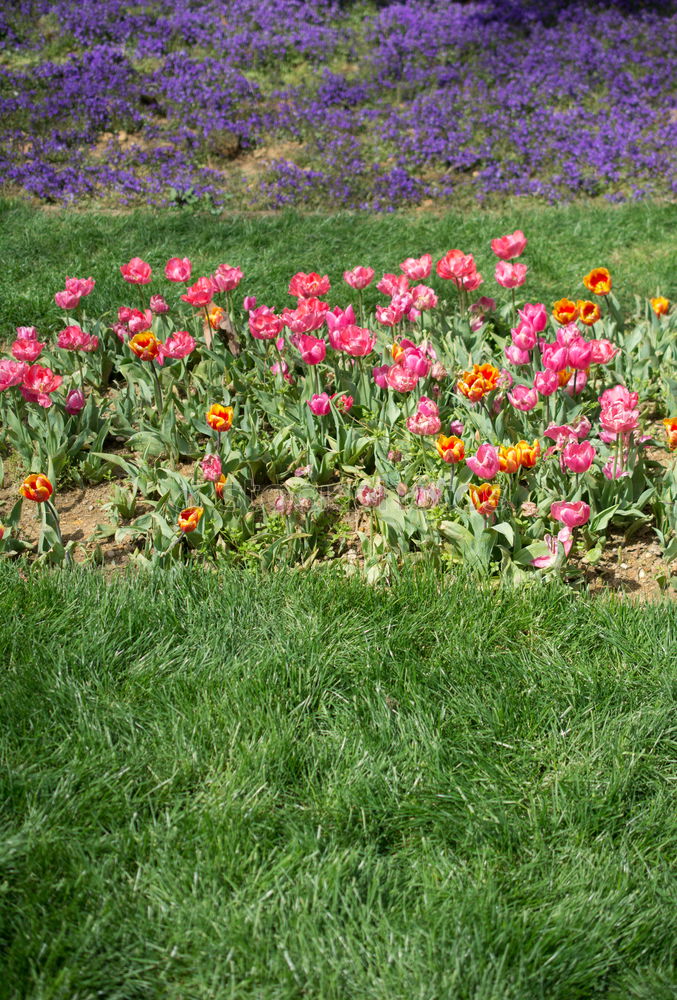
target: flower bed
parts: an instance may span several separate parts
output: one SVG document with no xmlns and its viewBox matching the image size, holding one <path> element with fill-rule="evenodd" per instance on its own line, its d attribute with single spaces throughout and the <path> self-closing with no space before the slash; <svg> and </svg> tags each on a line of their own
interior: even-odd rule
<svg viewBox="0 0 677 1000">
<path fill-rule="evenodd" d="M 617 200 L 675 193 L 675 127 L 670 80 L 674 78 L 677 22 L 672 3 L 653 4 L 651 12 L 631 3 L 596 8 L 576 3 L 452 3 L 430 0 L 369 6 L 290 0 L 270 5 L 257 0 L 213 0 L 195 5 L 169 0 L 130 6 L 118 0 L 20 0 L 0 13 L 0 107 L 2 122 L 0 164 L 5 183 L 45 200 L 69 204 L 95 199 L 109 202 L 266 207 L 315 204 L 384 210 L 434 199 L 479 199 L 528 194 L 554 201 L 598 194 Z"/>
<path fill-rule="evenodd" d="M 674 461 L 655 460 L 677 446 L 677 420 L 666 416 L 660 440 L 653 440 L 647 422 L 652 410 L 675 412 L 675 321 L 666 298 L 655 297 L 627 324 L 621 316 L 608 269 L 598 266 L 552 307 L 523 301 L 529 267 L 521 261 L 528 240 L 520 231 L 494 239 L 496 298 L 478 294 L 485 282 L 471 253 L 452 248 L 435 262 L 430 254 L 408 258 L 376 283 L 384 303 L 367 315 L 362 292 L 377 278 L 366 264 L 345 272 L 337 288 L 335 276 L 299 273 L 290 278 L 288 306 L 275 309 L 242 292 L 242 271 L 228 263 L 196 279 L 189 258 L 172 258 L 160 274 L 138 257 L 119 267 L 126 301 L 111 327 L 95 317 L 96 280 L 68 277 L 55 299 L 65 316 L 60 333 L 43 337 L 34 327 L 20 326 L 9 357 L 0 361 L 0 413 L 5 441 L 31 471 L 4 521 L 2 550 L 10 555 L 31 547 L 19 529 L 23 503 L 34 503 L 42 518 L 37 554 L 53 562 L 70 557 L 59 531 L 59 483 L 67 476 L 98 482 L 113 468 L 127 478 L 112 500 L 115 542 L 134 541 L 134 556 L 143 562 L 222 558 L 241 562 L 244 552 L 267 566 L 345 557 L 345 525 L 351 525 L 362 563 L 371 579 L 396 571 L 406 559 L 423 559 L 443 565 L 459 561 L 520 580 L 527 573 L 558 574 L 574 555 L 594 565 L 610 532 L 631 534 L 651 526 L 668 562 L 677 555 L 677 485 Z M 265 505 L 255 499 L 265 485 L 277 487 Z"/>
</svg>

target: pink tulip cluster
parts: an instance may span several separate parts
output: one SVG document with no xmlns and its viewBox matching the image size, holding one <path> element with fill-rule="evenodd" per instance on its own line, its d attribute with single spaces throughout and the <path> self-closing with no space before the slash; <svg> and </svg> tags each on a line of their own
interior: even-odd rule
<svg viewBox="0 0 677 1000">
<path fill-rule="evenodd" d="M 82 298 L 88 296 L 92 291 L 95 285 L 95 280 L 90 277 L 86 279 L 66 277 L 64 290 L 56 293 L 54 297 L 57 305 L 61 308 L 67 311 L 72 311 L 78 307 Z"/>
<path fill-rule="evenodd" d="M 437 262 L 436 269 L 438 276 L 453 283 L 458 288 L 468 292 L 477 290 L 483 282 L 483 277 L 477 270 L 473 255 L 465 253 L 458 249 L 451 249 Z"/>
<path fill-rule="evenodd" d="M 432 367 L 436 359 L 436 355 L 432 347 L 427 343 L 417 345 L 405 338 L 398 342 L 397 361 L 391 366 L 387 365 L 377 366 L 372 370 L 375 383 L 381 388 L 390 388 L 395 391 L 403 393 L 412 391 L 421 379 L 432 373 Z M 438 370 L 436 374 L 438 378 L 444 377 L 442 372 Z"/>
<path fill-rule="evenodd" d="M 57 346 L 62 349 L 72 351 L 81 351 L 90 353 L 96 350 L 99 342 L 97 337 L 88 334 L 76 325 L 71 325 L 62 330 L 58 335 Z"/>
<path fill-rule="evenodd" d="M 416 412 L 407 418 L 406 423 L 407 429 L 412 433 L 424 436 L 435 435 L 440 433 L 441 429 L 441 421 L 439 415 L 439 409 L 436 403 L 425 396 L 421 396 L 419 400 Z"/>
</svg>

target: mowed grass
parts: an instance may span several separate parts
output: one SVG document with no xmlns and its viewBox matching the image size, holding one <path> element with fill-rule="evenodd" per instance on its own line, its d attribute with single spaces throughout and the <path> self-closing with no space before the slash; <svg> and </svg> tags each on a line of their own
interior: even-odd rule
<svg viewBox="0 0 677 1000">
<path fill-rule="evenodd" d="M 264 1000 L 440 1000 L 570 1000 L 594 998 L 665 1000 L 675 997 L 675 811 L 677 604 L 643 606 L 608 598 L 594 601 L 552 586 L 500 591 L 472 581 L 408 575 L 390 589 L 370 588 L 326 571 L 266 576 L 188 572 L 105 579 L 88 571 L 31 573 L 0 565 L 0 635 L 3 834 L 0 871 L 1 996 L 14 999 L 249 998 Z"/>
<path fill-rule="evenodd" d="M 170 256 L 191 257 L 194 277 L 211 272 L 221 262 L 239 265 L 246 275 L 237 294 L 255 294 L 261 302 L 279 309 L 293 302 L 286 292 L 290 277 L 297 271 L 328 273 L 334 285 L 329 297 L 333 304 L 351 302 L 355 295 L 342 281 L 342 271 L 358 264 L 373 266 L 377 273 L 398 271 L 402 259 L 430 252 L 437 258 L 453 247 L 472 252 L 485 279 L 481 292 L 505 299 L 506 294 L 493 279 L 496 260 L 489 246 L 492 238 L 521 228 L 530 240 L 524 258 L 530 269 L 523 298 L 550 303 L 562 297 L 578 298 L 588 296 L 580 279 L 594 267 L 604 265 L 612 271 L 615 290 L 625 307 L 633 307 L 635 294 L 645 297 L 661 294 L 673 298 L 677 292 L 674 264 L 674 233 L 677 228 L 677 206 L 650 202 L 613 206 L 601 201 L 551 207 L 513 198 L 502 212 L 399 213 L 381 216 L 345 213 L 334 215 L 288 213 L 215 217 L 186 211 L 139 211 L 120 215 L 91 212 L 47 211 L 17 202 L 0 199 L 0 325 L 6 339 L 17 325 L 36 325 L 42 334 L 63 327 L 64 315 L 53 302 L 54 293 L 63 287 L 64 276 L 95 276 L 97 288 L 86 304 L 88 315 L 114 320 L 118 305 L 140 306 L 139 292 L 122 281 L 118 266 L 136 255 L 150 262 L 158 279 L 141 291 L 147 305 L 148 294 L 162 290 L 171 298 L 179 293 L 161 274 Z M 369 306 L 387 301 L 372 286 L 367 295 Z"/>
</svg>

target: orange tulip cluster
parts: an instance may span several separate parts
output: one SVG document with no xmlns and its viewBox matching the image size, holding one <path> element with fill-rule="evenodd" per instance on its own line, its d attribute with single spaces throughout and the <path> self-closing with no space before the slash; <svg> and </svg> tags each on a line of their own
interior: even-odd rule
<svg viewBox="0 0 677 1000">
<path fill-rule="evenodd" d="M 490 364 L 474 364 L 472 370 L 462 372 L 457 385 L 458 390 L 472 402 L 478 402 L 483 396 L 497 388 L 501 374 L 499 369 Z"/>
</svg>

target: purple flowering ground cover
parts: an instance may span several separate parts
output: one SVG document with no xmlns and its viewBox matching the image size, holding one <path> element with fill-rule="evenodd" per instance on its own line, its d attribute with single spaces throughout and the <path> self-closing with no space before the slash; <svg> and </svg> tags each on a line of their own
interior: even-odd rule
<svg viewBox="0 0 677 1000">
<path fill-rule="evenodd" d="M 674 2 L 606 4 L 496 0 L 462 3 L 434 0 L 375 4 L 295 0 L 15 0 L 0 9 L 0 169 L 5 193 L 23 192 L 42 201 L 70 205 L 194 204 L 199 207 L 271 209 L 286 206 L 387 210 L 406 205 L 493 203 L 508 196 L 533 196 L 549 201 L 601 196 L 613 200 L 670 197 L 676 192 L 677 102 L 677 9 Z"/>
</svg>

